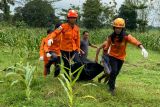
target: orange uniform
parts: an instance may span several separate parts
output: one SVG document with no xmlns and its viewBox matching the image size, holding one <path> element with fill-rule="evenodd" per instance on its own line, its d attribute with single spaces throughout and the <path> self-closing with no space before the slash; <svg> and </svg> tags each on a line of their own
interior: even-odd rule
<svg viewBox="0 0 160 107">
<path fill-rule="evenodd" d="M 47 47 L 47 42 L 46 44 L 47 38 L 46 37 L 42 39 L 40 47 L 40 53 L 39 51 L 40 56 L 46 56 L 44 55 L 47 50 L 48 50 Z"/>
<path fill-rule="evenodd" d="M 67 23 L 65 23 L 63 24 L 53 32 L 49 35 L 49 39 L 53 39 L 54 40 L 57 36 L 58 35 L 61 33 L 62 34 L 61 39 L 61 41 L 60 50 L 72 52 L 70 51 L 76 51 L 74 50 L 80 51 L 80 31 L 78 26 L 76 25 L 75 24 L 73 28 Z M 54 41 L 53 42 L 54 44 Z"/>
<path fill-rule="evenodd" d="M 55 52 L 57 55 L 58 56 L 62 55 L 60 53 L 61 39 L 62 35 L 61 37 L 62 34 L 60 32 L 60 34 L 56 36 L 53 40 L 53 44 L 50 46 L 48 46 L 47 44 L 48 49 L 48 52 L 51 51 Z M 46 43 L 46 45 L 48 41 L 48 39 L 47 37 Z"/>
<path fill-rule="evenodd" d="M 142 44 L 132 36 L 130 35 L 127 36 L 125 36 L 123 40 L 121 41 L 123 42 L 119 42 L 118 37 L 115 38 L 114 43 L 112 43 L 111 38 L 111 36 L 109 37 L 107 41 L 107 45 L 105 46 L 105 50 L 107 50 L 110 57 L 111 56 L 112 56 L 118 59 L 123 60 L 125 59 L 126 55 L 126 47 L 128 42 L 132 44 L 138 46 Z"/>
<path fill-rule="evenodd" d="M 43 58 L 44 62 L 44 74 L 46 77 L 47 73 L 45 67 L 45 66 L 48 62 L 49 60 L 46 56 L 46 52 L 48 51 L 47 44 L 46 40 L 47 42 L 47 40 L 47 37 L 46 37 L 42 39 L 40 47 L 40 52 L 39 52 L 41 57 L 42 55 L 44 59 Z"/>
<path fill-rule="evenodd" d="M 41 42 L 40 48 L 40 52 L 39 52 L 41 57 L 42 55 L 44 58 L 44 75 L 47 75 L 46 68 L 45 70 L 45 66 L 48 62 L 49 60 L 50 59 L 46 57 L 46 53 L 50 51 L 52 51 L 56 53 L 58 57 L 59 55 L 60 57 L 60 46 L 61 36 L 59 35 L 55 37 L 53 41 L 54 41 L 53 45 L 52 46 L 48 46 L 47 41 L 48 43 L 48 37 L 43 38 Z"/>
<path fill-rule="evenodd" d="M 40 50 L 40 56 L 46 56 L 44 54 L 47 52 L 52 51 L 56 53 L 58 57 L 59 55 L 60 57 L 60 48 L 61 38 L 61 34 L 57 36 L 53 39 L 53 45 L 52 46 L 48 46 L 47 41 L 48 43 L 48 37 L 43 38 L 41 43 Z"/>
</svg>

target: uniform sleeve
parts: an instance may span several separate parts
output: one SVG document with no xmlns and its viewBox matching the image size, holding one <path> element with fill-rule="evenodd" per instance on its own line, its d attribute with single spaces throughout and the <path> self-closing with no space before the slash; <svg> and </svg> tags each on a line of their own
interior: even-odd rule
<svg viewBox="0 0 160 107">
<path fill-rule="evenodd" d="M 60 35 L 64 28 L 64 25 L 63 24 L 60 26 L 50 34 L 48 35 L 48 39 L 52 39 L 56 37 L 58 35 Z"/>
<path fill-rule="evenodd" d="M 104 50 L 108 50 L 111 44 L 111 37 L 108 37 L 106 41 L 103 43 L 104 49 Z"/>
<path fill-rule="evenodd" d="M 137 46 L 141 45 L 141 41 L 140 43 L 137 39 L 130 35 L 128 35 L 127 38 L 127 42 L 128 42 L 132 44 Z"/>
<path fill-rule="evenodd" d="M 43 38 L 41 42 L 39 54 L 41 55 L 39 56 L 43 56 L 44 55 L 44 51 L 45 39 Z"/>
</svg>

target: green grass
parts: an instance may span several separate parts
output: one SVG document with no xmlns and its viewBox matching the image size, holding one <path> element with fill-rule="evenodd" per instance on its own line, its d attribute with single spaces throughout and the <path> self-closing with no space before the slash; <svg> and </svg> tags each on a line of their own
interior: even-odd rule
<svg viewBox="0 0 160 107">
<path fill-rule="evenodd" d="M 75 107 L 110 107 L 114 106 L 119 107 L 126 107 L 130 106 L 135 107 L 158 107 L 160 104 L 160 78 L 159 80 L 160 74 L 160 54 L 157 52 L 149 50 L 149 59 L 144 59 L 141 54 L 141 50 L 129 45 L 127 52 L 127 57 L 122 69 L 117 79 L 116 88 L 116 96 L 112 96 L 107 92 L 107 88 L 106 84 L 100 83 L 97 82 L 97 78 L 90 82 L 97 84 L 97 86 L 90 86 L 84 87 L 78 91 L 75 97 Z M 37 65 L 39 69 L 35 73 L 31 87 L 32 92 L 31 93 L 31 100 L 29 101 L 26 100 L 24 88 L 22 84 L 18 84 L 11 87 L 10 86 L 11 81 L 5 78 L 4 77 L 7 71 L 0 71 L 0 81 L 5 81 L 2 83 L 0 83 L 0 107 L 45 107 L 43 106 L 50 107 L 67 107 L 68 100 L 63 88 L 57 78 L 53 78 L 53 72 L 44 80 L 42 73 L 43 71 L 43 63 L 38 61 L 38 57 L 34 57 L 32 58 L 27 58 L 22 62 L 26 63 L 29 62 L 33 65 Z M 10 48 L 5 47 L 1 47 L 0 56 L 0 70 L 4 70 L 6 67 L 11 66 L 22 59 L 19 57 L 17 57 L 16 50 L 12 53 Z M 95 49 L 91 48 L 90 47 L 89 56 L 90 59 L 94 60 L 95 56 Z M 75 86 L 75 90 L 87 82 L 77 82 Z M 96 100 L 89 98 L 85 99 L 81 97 L 86 95 L 95 96 Z"/>
<path fill-rule="evenodd" d="M 45 29 L 22 28 L 17 28 L 13 26 L 8 27 L 8 26 L 0 24 L 0 79 L 0 107 L 67 107 L 68 99 L 66 94 L 61 84 L 58 79 L 53 77 L 53 70 L 51 73 L 45 80 L 43 77 L 43 62 L 38 62 L 39 54 L 39 46 L 41 38 L 46 35 Z M 107 91 L 107 85 L 102 83 L 97 83 L 97 77 L 92 81 L 86 82 L 77 82 L 75 85 L 74 90 L 78 89 L 78 93 L 77 93 L 74 98 L 75 103 L 74 107 L 113 107 L 111 106 L 126 107 L 130 106 L 137 107 L 158 107 L 160 104 L 160 67 L 160 53 L 152 50 L 159 50 L 159 30 L 151 30 L 145 33 L 132 32 L 133 36 L 137 38 L 146 46 L 149 53 L 149 59 L 144 59 L 141 54 L 141 50 L 137 48 L 130 45 L 127 50 L 127 55 L 126 60 L 118 77 L 116 83 L 116 96 L 111 96 Z M 9 71 L 5 70 L 9 67 L 14 65 L 21 61 L 26 65 L 28 61 L 32 66 L 36 66 L 38 68 L 34 74 L 34 77 L 31 86 L 31 99 L 29 102 L 26 98 L 25 93 L 25 86 L 20 83 L 10 87 L 12 81 L 4 77 Z M 102 43 L 105 39 L 112 31 L 111 29 L 102 29 L 98 30 L 90 31 L 90 38 L 92 43 L 98 44 Z M 95 55 L 95 49 L 90 48 L 88 58 L 94 61 Z M 82 85 L 90 82 L 95 84 L 98 86 L 88 86 L 81 89 L 80 88 Z M 82 98 L 87 95 L 93 96 L 97 99 L 88 98 Z"/>
</svg>

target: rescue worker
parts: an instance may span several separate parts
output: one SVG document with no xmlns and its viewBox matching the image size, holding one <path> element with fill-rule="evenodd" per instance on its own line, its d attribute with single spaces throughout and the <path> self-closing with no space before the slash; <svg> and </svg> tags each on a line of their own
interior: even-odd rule
<svg viewBox="0 0 160 107">
<path fill-rule="evenodd" d="M 47 58 L 46 53 L 48 50 L 47 46 L 48 48 L 47 41 L 47 37 L 46 37 L 42 38 L 42 39 L 40 47 L 40 53 L 39 51 L 40 56 L 39 60 L 42 61 L 44 61 L 44 72 L 43 73 L 46 78 L 47 73 L 46 68 L 46 66 L 47 62 L 48 64 L 49 58 Z M 47 30 L 47 34 L 48 34 L 52 31 L 50 30 L 51 29 Z"/>
<path fill-rule="evenodd" d="M 126 49 L 127 43 L 130 43 L 140 48 L 142 52 L 142 56 L 143 54 L 144 58 L 146 58 L 148 57 L 148 53 L 141 43 L 142 42 L 140 42 L 134 38 L 131 34 L 127 34 L 125 31 L 125 20 L 122 18 L 116 18 L 113 22 L 113 33 L 109 36 L 107 40 L 107 44 L 104 49 L 107 51 L 108 51 L 109 61 L 109 63 L 111 67 L 111 71 L 108 83 L 109 89 L 109 93 L 110 91 L 111 95 L 115 95 L 115 84 L 116 78 L 120 71 L 126 56 Z M 98 60 L 96 57 L 96 61 Z"/>
<path fill-rule="evenodd" d="M 73 58 L 75 53 L 80 53 L 80 32 L 79 27 L 75 24 L 78 17 L 78 13 L 74 10 L 70 9 L 68 12 L 67 17 L 68 21 L 67 22 L 63 24 L 53 32 L 49 35 L 48 46 L 49 46 L 53 45 L 54 41 L 54 40 L 56 37 L 57 36 L 61 33 L 62 33 L 61 39 L 61 43 L 60 48 L 62 57 L 64 64 L 65 67 L 70 68 L 70 62 Z M 69 73 L 69 72 L 66 68 L 66 72 Z"/>
<path fill-rule="evenodd" d="M 48 46 L 48 36 L 46 38 L 43 38 L 40 49 L 40 60 L 44 60 L 44 75 L 47 76 L 45 75 L 50 74 L 50 68 L 53 63 L 55 64 L 55 68 L 54 77 L 57 77 L 59 75 L 60 71 L 60 65 L 59 67 L 60 61 L 60 54 L 61 56 L 60 51 L 60 45 L 61 37 L 59 34 L 54 40 L 54 42 L 52 46 Z M 52 32 L 53 32 L 52 30 L 48 30 L 47 33 L 48 35 Z M 56 24 L 55 27 L 55 29 L 59 27 L 60 25 L 61 24 Z"/>
</svg>

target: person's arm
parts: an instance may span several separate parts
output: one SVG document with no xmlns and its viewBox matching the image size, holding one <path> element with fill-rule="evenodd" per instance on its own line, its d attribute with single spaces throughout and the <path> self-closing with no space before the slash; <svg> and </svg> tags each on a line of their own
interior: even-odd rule
<svg viewBox="0 0 160 107">
<path fill-rule="evenodd" d="M 80 48 L 80 53 L 83 54 L 85 54 L 85 52 L 81 49 Z"/>
<path fill-rule="evenodd" d="M 99 48 L 97 46 L 92 44 L 92 42 L 91 44 L 89 40 L 88 43 L 89 41 L 89 46 L 95 48 Z"/>
<path fill-rule="evenodd" d="M 41 42 L 39 54 L 40 54 L 40 56 L 39 60 L 41 60 L 41 62 L 44 58 L 44 50 L 45 38 L 43 38 Z"/>
<path fill-rule="evenodd" d="M 50 34 L 48 36 L 48 46 L 51 46 L 53 44 L 53 40 L 58 34 L 59 36 L 63 29 L 63 24 L 60 26 Z"/>
<path fill-rule="evenodd" d="M 142 43 L 137 40 L 137 39 L 130 35 L 127 36 L 127 41 L 132 44 L 139 47 L 141 44 Z"/>
<path fill-rule="evenodd" d="M 98 57 L 101 49 L 104 47 L 107 42 L 106 40 L 102 45 L 99 45 L 101 46 L 97 48 L 95 61 L 96 62 L 98 63 Z"/>
<path fill-rule="evenodd" d="M 148 57 L 148 53 L 144 47 L 141 43 L 141 41 L 140 43 L 137 39 L 130 35 L 128 35 L 127 38 L 128 42 L 134 45 L 139 47 L 142 51 L 142 56 L 143 54 L 144 58 L 147 58 Z"/>
<path fill-rule="evenodd" d="M 89 45 L 94 48 L 99 48 L 95 45 L 91 44 Z"/>
</svg>

